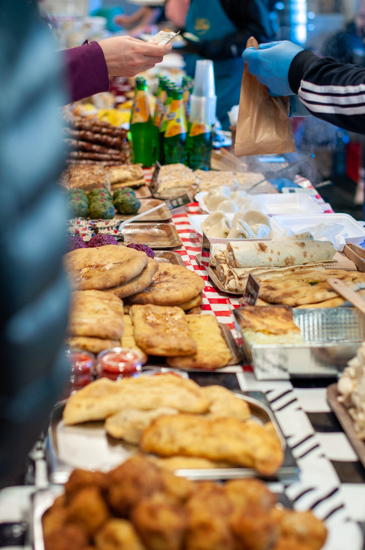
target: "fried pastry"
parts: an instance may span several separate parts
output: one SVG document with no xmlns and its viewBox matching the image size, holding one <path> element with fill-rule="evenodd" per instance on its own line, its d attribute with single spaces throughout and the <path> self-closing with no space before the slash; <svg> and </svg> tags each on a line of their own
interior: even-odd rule
<svg viewBox="0 0 365 550">
<path fill-rule="evenodd" d="M 151 284 L 153 277 L 158 270 L 159 267 L 157 262 L 153 258 L 148 258 L 148 262 L 145 268 L 141 272 L 138 276 L 123 284 L 109 289 L 107 290 L 120 298 L 125 298 L 140 292 L 144 290 Z"/>
<path fill-rule="evenodd" d="M 133 525 L 130 521 L 123 519 L 110 519 L 105 523 L 101 529 L 95 536 L 96 549 L 104 550 L 144 550 L 144 547 Z"/>
<path fill-rule="evenodd" d="M 172 264 L 164 264 L 159 266 L 159 269 L 153 278 L 151 285 L 142 292 L 136 294 L 128 298 L 127 303 L 132 304 L 151 304 L 163 306 L 177 306 L 185 303 L 198 297 L 204 288 L 205 282 L 199 275 L 183 266 Z"/>
<path fill-rule="evenodd" d="M 190 333 L 197 345 L 197 352 L 193 355 L 186 357 L 172 357 L 167 359 L 167 363 L 173 367 L 186 368 L 215 369 L 223 367 L 227 365 L 231 358 L 231 353 L 225 341 L 222 336 L 220 328 L 215 315 L 190 315 L 185 318 L 189 326 Z"/>
<path fill-rule="evenodd" d="M 179 307 L 166 307 L 149 304 L 147 305 L 133 305 L 130 312 L 134 328 L 134 334 L 137 345 L 143 349 L 147 354 L 170 357 L 180 355 L 185 356 L 197 352 L 197 345 L 191 336 L 185 314 Z"/>
<path fill-rule="evenodd" d="M 123 303 L 118 297 L 111 293 L 93 290 L 87 291 L 77 291 L 72 294 L 71 301 L 71 308 L 68 329 L 68 333 L 73 336 L 81 336 L 101 338 L 116 340 L 120 339 L 123 333 L 124 323 Z"/>
<path fill-rule="evenodd" d="M 252 421 L 242 422 L 235 418 L 222 418 L 210 420 L 203 417 L 184 414 L 159 417 L 143 432 L 140 442 L 140 447 L 143 451 L 154 453 L 161 456 L 185 455 L 206 458 L 213 460 L 226 460 L 234 465 L 254 468 L 259 473 L 266 476 L 274 475 L 280 467 L 284 458 L 281 443 L 276 434 L 271 431 L 270 426 L 261 426 Z"/>
<path fill-rule="evenodd" d="M 92 248 L 82 248 L 71 251 L 64 256 L 64 261 L 66 270 L 73 284 L 81 290 L 103 290 L 118 286 L 123 284 L 138 276 L 147 264 L 148 258 L 146 254 L 128 247 L 112 245 Z"/>
<path fill-rule="evenodd" d="M 107 418 L 104 426 L 107 433 L 113 437 L 118 439 L 122 439 L 132 444 L 138 444 L 142 433 L 151 423 L 156 418 L 163 415 L 177 414 L 179 411 L 173 408 L 162 407 L 151 410 L 125 409 Z"/>
<path fill-rule="evenodd" d="M 202 391 L 205 397 L 211 401 L 209 411 L 204 417 L 214 419 L 212 418 L 233 417 L 243 421 L 247 420 L 251 415 L 250 408 L 245 400 L 235 396 L 233 392 L 221 386 L 215 385 L 202 387 Z"/>
<path fill-rule="evenodd" d="M 71 337 L 66 339 L 66 344 L 72 349 L 80 349 L 88 351 L 91 353 L 97 354 L 102 351 L 108 349 L 120 346 L 120 340 L 115 340 L 105 339 L 93 337 L 86 337 L 82 336 L 80 337 Z"/>
<path fill-rule="evenodd" d="M 66 523 L 71 523 L 78 526 L 89 536 L 93 535 L 109 517 L 109 511 L 100 491 L 97 487 L 93 487 L 89 486 L 82 489 L 74 495 L 67 509 Z"/>
<path fill-rule="evenodd" d="M 283 508 L 283 509 L 274 508 L 271 513 L 272 517 L 277 524 L 280 532 L 279 539 L 276 548 L 301 548 L 301 545 L 309 550 L 320 550 L 323 546 L 327 537 L 327 530 L 323 522 L 316 518 L 311 511 L 301 512 L 294 511 Z"/>
<path fill-rule="evenodd" d="M 120 341 L 121 348 L 122 347 L 131 349 L 135 349 L 141 353 L 142 357 L 142 364 L 146 364 L 148 357 L 141 348 L 138 347 L 135 340 L 132 321 L 129 315 L 125 314 L 124 317 L 124 330 L 123 335 Z"/>
</svg>

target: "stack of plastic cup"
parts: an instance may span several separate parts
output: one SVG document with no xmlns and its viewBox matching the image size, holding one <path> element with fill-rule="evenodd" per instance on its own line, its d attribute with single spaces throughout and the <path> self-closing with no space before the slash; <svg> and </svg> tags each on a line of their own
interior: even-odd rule
<svg viewBox="0 0 365 550">
<path fill-rule="evenodd" d="M 190 120 L 212 125 L 215 123 L 216 106 L 217 98 L 215 94 L 214 72 L 213 63 L 211 60 L 198 60 L 196 63 L 193 92 L 191 96 L 191 101 L 190 106 L 191 110 L 190 115 Z"/>
</svg>

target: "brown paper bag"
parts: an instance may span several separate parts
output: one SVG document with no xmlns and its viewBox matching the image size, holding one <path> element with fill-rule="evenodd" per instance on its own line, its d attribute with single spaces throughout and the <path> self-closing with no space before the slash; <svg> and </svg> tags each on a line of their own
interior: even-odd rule
<svg viewBox="0 0 365 550">
<path fill-rule="evenodd" d="M 254 76 L 249 73 L 245 63 L 242 79 L 239 110 L 236 133 L 235 156 L 267 154 L 281 154 L 295 152 L 295 143 L 289 117 L 289 97 L 271 97 L 266 86 L 262 85 Z M 255 38 L 251 37 L 247 42 L 246 48 L 254 46 L 258 50 L 258 44 Z"/>
</svg>

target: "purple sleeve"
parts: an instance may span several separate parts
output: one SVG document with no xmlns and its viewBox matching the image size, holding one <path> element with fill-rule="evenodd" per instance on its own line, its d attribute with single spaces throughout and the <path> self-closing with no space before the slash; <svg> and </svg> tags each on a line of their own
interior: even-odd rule
<svg viewBox="0 0 365 550">
<path fill-rule="evenodd" d="M 101 92 L 109 91 L 109 81 L 107 67 L 102 49 L 96 41 L 89 43 L 85 43 L 81 46 L 60 52 L 63 56 L 63 61 L 66 65 L 66 71 L 68 78 L 68 83 L 70 102 L 76 101 Z"/>
</svg>

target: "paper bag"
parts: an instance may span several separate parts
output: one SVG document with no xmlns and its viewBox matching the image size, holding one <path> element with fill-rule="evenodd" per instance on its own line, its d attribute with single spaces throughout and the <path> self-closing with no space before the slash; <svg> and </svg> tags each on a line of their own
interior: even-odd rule
<svg viewBox="0 0 365 550">
<path fill-rule="evenodd" d="M 267 154 L 281 154 L 295 152 L 295 143 L 289 117 L 289 97 L 273 97 L 269 95 L 268 88 L 262 84 L 252 75 L 248 71 L 246 63 L 245 65 L 242 78 L 238 117 L 236 133 L 235 156 Z M 246 48 L 254 46 L 258 50 L 258 42 L 252 36 L 247 42 Z"/>
</svg>

